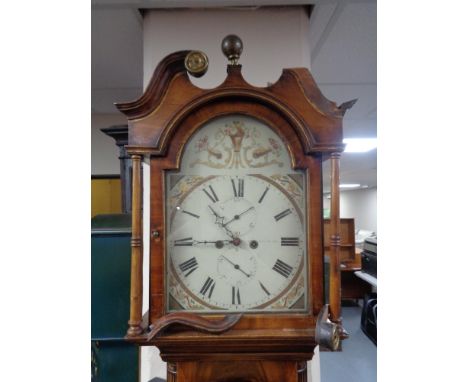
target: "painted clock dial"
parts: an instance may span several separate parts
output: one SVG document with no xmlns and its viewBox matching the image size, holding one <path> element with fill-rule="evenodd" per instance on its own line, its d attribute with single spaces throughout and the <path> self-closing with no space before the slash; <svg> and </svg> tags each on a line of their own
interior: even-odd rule
<svg viewBox="0 0 468 382">
<path fill-rule="evenodd" d="M 166 177 L 166 217 L 169 229 L 166 238 L 166 255 L 168 291 L 166 305 L 169 311 L 187 310 L 192 311 L 215 312 L 220 310 L 253 312 L 258 311 L 302 311 L 306 310 L 307 273 L 305 195 L 305 173 L 292 169 L 287 147 L 276 133 L 263 122 L 243 115 L 232 115 L 212 120 L 197 131 L 188 142 L 183 153 L 179 172 L 167 172 Z"/>
</svg>

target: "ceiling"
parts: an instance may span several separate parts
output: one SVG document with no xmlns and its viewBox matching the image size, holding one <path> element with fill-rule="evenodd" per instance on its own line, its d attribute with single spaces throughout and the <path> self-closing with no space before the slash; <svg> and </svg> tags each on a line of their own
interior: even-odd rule
<svg viewBox="0 0 468 382">
<path fill-rule="evenodd" d="M 377 7 L 376 0 L 322 0 L 310 1 L 260 0 L 252 1 L 230 0 L 92 0 L 92 113 L 117 113 L 113 103 L 116 99 L 136 99 L 142 94 L 143 70 L 142 19 L 139 9 L 156 8 L 245 6 L 314 4 L 311 20 L 311 72 L 325 96 L 338 104 L 355 98 L 359 100 L 346 115 L 344 121 L 344 136 L 348 138 L 377 136 L 377 64 L 376 60 L 377 46 Z M 370 187 L 377 186 L 377 149 L 366 153 L 343 153 L 341 163 L 341 183 L 357 183 Z M 324 191 L 329 189 L 328 176 L 324 176 Z M 329 174 L 328 161 L 325 166 L 325 173 Z"/>
</svg>

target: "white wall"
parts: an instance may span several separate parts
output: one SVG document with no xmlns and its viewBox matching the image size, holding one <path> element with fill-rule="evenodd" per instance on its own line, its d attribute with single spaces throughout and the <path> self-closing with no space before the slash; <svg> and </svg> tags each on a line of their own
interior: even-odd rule
<svg viewBox="0 0 468 382">
<path fill-rule="evenodd" d="M 368 189 L 354 190 L 344 191 L 340 191 L 340 216 L 343 218 L 355 218 L 355 229 L 364 229 L 373 231 L 377 233 L 377 188 L 370 188 Z"/>
<path fill-rule="evenodd" d="M 283 68 L 292 67 L 310 67 L 309 17 L 303 7 L 280 7 L 254 10 L 226 9 L 185 10 L 154 10 L 145 14 L 143 26 L 144 86 L 148 83 L 156 66 L 166 55 L 179 50 L 201 50 L 207 54 L 209 59 L 209 68 L 207 73 L 199 79 L 192 79 L 196 85 L 205 88 L 212 88 L 222 83 L 226 76 L 226 68 L 227 60 L 221 51 L 221 41 L 227 34 L 236 34 L 243 40 L 244 48 L 239 63 L 243 66 L 242 71 L 246 80 L 256 86 L 266 86 L 268 82 L 275 82 L 280 76 Z"/>
<path fill-rule="evenodd" d="M 91 117 L 91 175 L 120 174 L 119 149 L 115 144 L 115 140 L 100 131 L 100 129 L 120 124 L 126 124 L 126 119 L 124 115 L 120 113 L 116 114 L 95 114 L 93 113 Z"/>
</svg>

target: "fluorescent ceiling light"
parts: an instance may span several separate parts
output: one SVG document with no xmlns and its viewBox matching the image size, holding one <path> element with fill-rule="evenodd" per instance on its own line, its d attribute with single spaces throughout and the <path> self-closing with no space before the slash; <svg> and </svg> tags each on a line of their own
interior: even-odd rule
<svg viewBox="0 0 468 382">
<path fill-rule="evenodd" d="M 342 188 L 356 188 L 360 187 L 360 184 L 340 184 L 339 187 Z"/>
<path fill-rule="evenodd" d="M 377 138 L 345 138 L 347 139 L 343 139 L 343 143 L 347 144 L 346 145 L 345 152 L 356 153 L 363 152 L 367 152 L 373 149 L 377 148 Z"/>
</svg>

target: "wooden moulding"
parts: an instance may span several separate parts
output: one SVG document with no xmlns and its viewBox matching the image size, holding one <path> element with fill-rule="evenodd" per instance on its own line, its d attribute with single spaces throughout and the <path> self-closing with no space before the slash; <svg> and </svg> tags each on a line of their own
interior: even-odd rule
<svg viewBox="0 0 468 382">
<path fill-rule="evenodd" d="M 228 102 L 236 100 L 249 100 L 263 104 L 285 116 L 296 131 L 304 145 L 305 154 L 343 151 L 342 136 L 342 120 L 345 110 L 338 108 L 336 104 L 326 99 L 320 91 L 308 70 L 304 68 L 285 69 L 277 82 L 270 86 L 262 88 L 252 86 L 245 81 L 241 73 L 241 65 L 228 65 L 228 76 L 222 84 L 213 89 L 202 89 L 193 85 L 184 67 L 184 59 L 189 51 L 180 51 L 172 54 L 163 59 L 157 67 L 147 88 L 140 98 L 132 102 L 116 103 L 116 107 L 127 116 L 129 123 L 129 143 L 127 149 L 129 153 L 149 154 L 163 157 L 169 148 L 170 138 L 183 119 L 204 105 L 221 100 Z"/>
<path fill-rule="evenodd" d="M 314 329 L 300 330 L 284 330 L 267 329 L 263 330 L 233 330 L 220 334 L 207 334 L 194 331 L 175 331 L 156 338 L 152 343 L 160 349 L 161 358 L 165 361 L 214 360 L 221 361 L 245 359 L 247 355 L 249 360 L 283 360 L 298 361 L 311 359 L 313 355 L 315 346 Z"/>
</svg>

